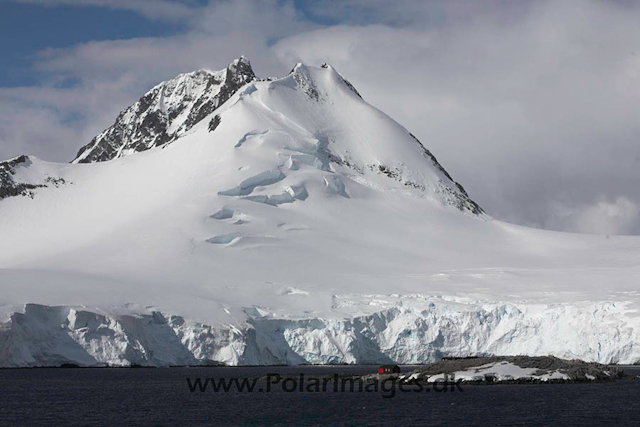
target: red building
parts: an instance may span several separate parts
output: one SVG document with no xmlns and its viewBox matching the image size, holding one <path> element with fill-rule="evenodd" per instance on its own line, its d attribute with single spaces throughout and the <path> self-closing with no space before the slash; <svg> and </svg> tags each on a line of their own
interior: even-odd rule
<svg viewBox="0 0 640 427">
<path fill-rule="evenodd" d="M 400 373 L 400 369 L 398 365 L 383 365 L 378 368 L 378 374 L 396 374 Z"/>
</svg>

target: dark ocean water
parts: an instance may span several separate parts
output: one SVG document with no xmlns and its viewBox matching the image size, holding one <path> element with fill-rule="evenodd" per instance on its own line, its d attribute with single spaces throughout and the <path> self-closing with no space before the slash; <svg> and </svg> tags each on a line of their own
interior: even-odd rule
<svg viewBox="0 0 640 427">
<path fill-rule="evenodd" d="M 281 382 L 273 385 L 270 392 L 222 392 L 215 392 L 209 387 L 204 391 L 191 392 L 187 380 L 214 378 L 254 378 L 277 372 L 284 377 L 323 376 L 372 373 L 376 369 L 372 366 L 332 366 L 328 367 L 248 367 L 137 369 L 35 369 L 0 370 L 0 425 L 65 425 L 320 425 L 395 425 L 399 426 L 446 425 L 597 425 L 614 423 L 618 425 L 640 425 L 640 378 L 640 367 L 627 368 L 634 378 L 608 383 L 478 385 L 461 386 L 463 391 L 433 392 L 397 392 L 393 398 L 384 398 L 391 392 L 334 392 L 330 385 L 326 392 L 285 392 Z M 290 380 L 286 385 L 290 390 L 294 383 Z M 267 383 L 259 380 L 258 385 L 263 386 Z"/>
</svg>

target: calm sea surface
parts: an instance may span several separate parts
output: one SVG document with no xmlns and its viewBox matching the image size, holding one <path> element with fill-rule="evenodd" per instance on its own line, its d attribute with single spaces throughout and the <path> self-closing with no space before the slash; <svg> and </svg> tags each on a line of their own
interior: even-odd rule
<svg viewBox="0 0 640 427">
<path fill-rule="evenodd" d="M 305 387 L 309 385 L 308 376 L 324 376 L 373 373 L 376 366 L 330 366 L 326 367 L 238 367 L 139 369 L 38 369 L 0 370 L 0 425 L 65 425 L 265 425 L 269 424 L 294 425 L 391 425 L 400 426 L 423 425 L 598 425 L 614 423 L 621 425 L 640 425 L 640 378 L 640 367 L 625 367 L 635 378 L 609 383 L 551 384 L 474 385 L 461 386 L 463 391 L 433 392 L 396 392 L 395 396 L 384 398 L 391 392 L 334 392 L 330 385 L 326 391 L 299 391 L 297 383 L 295 391 L 284 391 L 282 380 L 265 391 L 266 380 L 260 380 L 253 392 L 216 392 L 209 386 L 203 391 L 190 391 L 188 380 L 205 379 L 258 378 L 274 372 L 290 379 L 285 385 L 290 390 L 301 373 L 305 375 Z M 412 369 L 404 366 L 403 373 Z"/>
</svg>

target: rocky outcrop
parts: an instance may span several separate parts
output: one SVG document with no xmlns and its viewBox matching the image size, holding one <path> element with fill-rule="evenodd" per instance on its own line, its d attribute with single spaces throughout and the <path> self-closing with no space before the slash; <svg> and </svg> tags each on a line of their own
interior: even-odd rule
<svg viewBox="0 0 640 427">
<path fill-rule="evenodd" d="M 208 116 L 225 102 L 243 86 L 256 79 L 248 59 L 241 57 L 230 64 L 226 69 L 216 72 L 201 70 L 180 75 L 174 79 L 161 83 L 150 90 L 137 102 L 120 113 L 113 125 L 98 135 L 88 144 L 80 149 L 73 163 L 89 163 L 106 161 L 145 150 L 172 142 Z"/>
<path fill-rule="evenodd" d="M 44 188 L 50 186 L 58 187 L 67 183 L 63 178 L 58 177 L 44 176 L 40 182 L 29 182 L 22 180 L 17 176 L 18 168 L 23 167 L 28 167 L 32 164 L 32 160 L 27 156 L 23 155 L 0 163 L 0 200 L 10 197 L 21 196 L 34 197 L 35 191 L 39 188 Z"/>
<path fill-rule="evenodd" d="M 15 168 L 20 165 L 26 165 L 30 162 L 27 156 L 23 155 L 7 161 L 0 163 L 0 200 L 4 198 L 15 196 L 31 196 L 33 190 L 41 186 L 28 183 L 22 183 L 16 182 L 14 178 L 15 172 Z"/>
</svg>

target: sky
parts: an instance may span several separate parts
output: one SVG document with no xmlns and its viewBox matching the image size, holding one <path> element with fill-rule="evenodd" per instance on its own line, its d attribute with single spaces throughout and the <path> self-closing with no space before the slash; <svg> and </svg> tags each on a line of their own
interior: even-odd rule
<svg viewBox="0 0 640 427">
<path fill-rule="evenodd" d="M 0 0 L 0 160 L 27 153 L 48 161 L 71 161 L 79 148 L 112 124 L 118 114 L 158 82 L 198 68 L 221 69 L 241 54 L 249 58 L 258 76 L 284 76 L 298 60 L 312 66 L 328 62 L 349 79 L 368 102 L 384 111 L 417 136 L 481 206 L 495 218 L 532 227 L 603 235 L 640 233 L 640 4 L 630 0 L 295 0 Z"/>
</svg>

